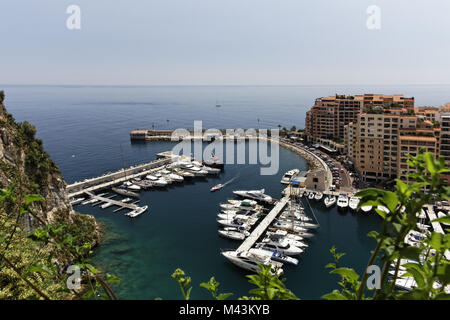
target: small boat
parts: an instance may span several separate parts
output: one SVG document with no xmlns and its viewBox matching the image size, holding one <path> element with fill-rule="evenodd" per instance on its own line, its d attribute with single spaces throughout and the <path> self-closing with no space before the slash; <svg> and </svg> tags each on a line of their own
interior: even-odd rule
<svg viewBox="0 0 450 320">
<path fill-rule="evenodd" d="M 223 185 L 221 184 L 219 184 L 214 186 L 209 190 L 212 192 L 219 190 L 223 188 Z"/>
<path fill-rule="evenodd" d="M 244 198 L 248 198 L 255 199 L 255 200 L 269 203 L 271 203 L 275 200 L 270 196 L 265 194 L 264 195 L 265 189 L 262 189 L 258 190 L 239 190 L 233 191 L 233 193 L 240 196 Z"/>
<path fill-rule="evenodd" d="M 357 208 L 359 204 L 360 200 L 360 198 L 356 197 L 352 196 L 354 197 L 350 197 L 349 202 L 349 206 L 351 210 L 356 211 Z"/>
<path fill-rule="evenodd" d="M 248 251 L 251 253 L 253 253 L 257 255 L 269 257 L 272 261 L 277 261 L 283 263 L 288 263 L 294 265 L 298 265 L 299 261 L 298 259 L 289 256 L 278 252 L 275 252 L 268 250 L 256 248 L 253 248 Z"/>
<path fill-rule="evenodd" d="M 313 200 L 315 196 L 315 193 L 314 192 L 310 192 L 308 196 L 309 201 L 310 200 Z"/>
<path fill-rule="evenodd" d="M 323 197 L 323 193 L 319 192 L 318 191 L 314 197 L 315 200 L 320 201 Z"/>
<path fill-rule="evenodd" d="M 138 216 L 145 212 L 148 208 L 147 204 L 146 206 L 136 208 L 135 210 L 131 211 L 125 215 L 130 217 L 133 218 Z"/>
<path fill-rule="evenodd" d="M 324 198 L 324 203 L 327 208 L 328 208 L 336 204 L 336 200 L 337 201 L 335 196 L 330 195 Z"/>
<path fill-rule="evenodd" d="M 298 169 L 292 169 L 285 173 L 282 178 L 281 181 L 282 184 L 288 184 L 292 181 L 290 180 L 295 177 L 299 174 L 300 170 Z"/>
<path fill-rule="evenodd" d="M 340 194 L 337 201 L 338 209 L 344 210 L 348 208 L 348 202 L 349 202 L 348 198 L 346 194 Z"/>
<path fill-rule="evenodd" d="M 302 194 L 306 197 L 308 197 L 310 192 L 308 191 L 306 191 Z"/>
<path fill-rule="evenodd" d="M 361 211 L 365 213 L 369 213 L 372 209 L 374 207 L 370 206 L 362 206 L 361 209 Z"/>
<path fill-rule="evenodd" d="M 71 200 L 70 199 L 70 203 L 73 207 L 73 205 L 76 205 L 84 201 L 85 198 L 79 197 L 81 198 L 75 198 Z"/>
</svg>

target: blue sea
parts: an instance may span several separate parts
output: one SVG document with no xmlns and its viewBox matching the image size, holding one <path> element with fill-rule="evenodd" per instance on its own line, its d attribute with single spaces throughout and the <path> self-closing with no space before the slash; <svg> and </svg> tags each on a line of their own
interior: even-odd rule
<svg viewBox="0 0 450 320">
<path fill-rule="evenodd" d="M 202 120 L 204 128 L 274 128 L 278 126 L 304 128 L 305 113 L 312 105 L 316 97 L 338 94 L 352 95 L 366 93 L 403 94 L 416 97 L 416 105 L 443 105 L 450 100 L 450 86 L 376 86 L 368 87 L 346 86 L 162 86 L 14 86 L 2 85 L 0 89 L 5 91 L 5 105 L 17 121 L 28 121 L 35 125 L 47 151 L 61 169 L 63 176 L 68 183 L 99 175 L 119 168 L 153 160 L 158 152 L 169 150 L 175 145 L 171 142 L 131 143 L 128 132 L 136 128 L 159 129 L 192 128 L 195 120 Z M 221 292 L 234 292 L 234 298 L 247 294 L 251 286 L 245 277 L 247 273 L 231 264 L 220 255 L 220 250 L 238 247 L 238 243 L 219 237 L 217 231 L 216 214 L 219 210 L 219 203 L 233 197 L 232 190 L 266 188 L 266 193 L 278 198 L 282 189 L 280 179 L 287 170 L 294 168 L 308 170 L 306 161 L 290 151 L 280 148 L 280 168 L 276 175 L 260 176 L 260 165 L 226 165 L 223 173 L 216 178 L 198 179 L 159 191 L 142 192 L 140 203 L 149 205 L 149 211 L 133 221 L 119 213 L 113 213 L 114 208 L 102 209 L 88 205 L 75 207 L 79 212 L 92 214 L 105 225 L 105 242 L 96 250 L 93 261 L 98 267 L 121 278 L 121 284 L 114 287 L 121 299 L 181 299 L 177 284 L 170 276 L 178 266 L 193 278 L 192 299 L 208 298 L 208 293 L 198 285 L 213 276 L 221 283 Z M 342 265 L 354 267 L 359 272 L 363 271 L 375 242 L 367 237 L 367 232 L 380 228 L 380 220 L 377 216 L 338 212 L 335 208 L 326 210 L 322 203 L 311 202 L 311 206 L 305 202 L 308 212 L 316 217 L 321 226 L 303 254 L 297 267 L 285 266 L 286 285 L 302 299 L 316 299 L 338 287 L 336 277 L 323 267 L 332 260 L 329 250 L 333 244 L 346 254 L 342 260 Z M 228 181 L 236 178 L 222 190 L 215 193 L 209 193 L 210 186 Z"/>
</svg>

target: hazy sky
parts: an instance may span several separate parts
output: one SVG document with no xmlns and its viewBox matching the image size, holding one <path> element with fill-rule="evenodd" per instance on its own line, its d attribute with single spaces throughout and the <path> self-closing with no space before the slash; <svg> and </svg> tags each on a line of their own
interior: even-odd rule
<svg viewBox="0 0 450 320">
<path fill-rule="evenodd" d="M 446 84 L 450 84 L 450 0 L 174 0 L 2 0 L 0 10 L 0 84 L 11 84 L 256 84 Z M 81 30 L 68 30 L 66 9 L 71 3 L 81 7 Z M 369 30 L 366 26 L 368 5 L 378 5 L 381 10 L 381 30 Z"/>
</svg>

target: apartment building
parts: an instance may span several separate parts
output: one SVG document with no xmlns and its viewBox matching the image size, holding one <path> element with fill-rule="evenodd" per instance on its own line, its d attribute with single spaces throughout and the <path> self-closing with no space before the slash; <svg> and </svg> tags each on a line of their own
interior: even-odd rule
<svg viewBox="0 0 450 320">
<path fill-rule="evenodd" d="M 407 161 L 409 158 L 406 154 L 416 155 L 421 147 L 425 147 L 426 151 L 438 155 L 440 149 L 441 129 L 435 126 L 433 122 L 425 120 L 402 109 L 397 112 L 391 112 L 382 114 L 370 113 L 363 113 L 359 115 L 356 124 L 351 124 L 353 127 L 354 136 L 352 144 L 353 150 L 353 161 L 357 170 L 361 173 L 364 181 L 369 182 L 377 182 L 399 178 L 403 180 L 407 180 L 407 174 L 415 169 L 409 167 Z M 350 136 L 346 141 L 350 141 Z"/>
<path fill-rule="evenodd" d="M 441 114 L 441 128 L 440 155 L 443 156 L 446 161 L 448 166 L 450 166 L 450 112 L 446 112 Z M 447 175 L 443 178 L 447 179 L 448 184 L 450 181 L 450 175 Z M 450 103 L 446 105 L 450 107 Z"/>
<path fill-rule="evenodd" d="M 318 138 L 334 139 L 343 139 L 345 135 L 345 126 L 352 122 L 356 122 L 357 116 L 362 112 L 378 113 L 391 112 L 399 112 L 414 113 L 414 98 L 406 98 L 402 95 L 363 94 L 365 95 L 348 96 L 340 95 L 318 98 L 311 110 L 307 112 L 305 121 L 307 140 L 310 142 L 316 142 Z"/>
<path fill-rule="evenodd" d="M 305 124 L 307 139 L 310 142 L 316 142 L 319 138 L 332 139 L 344 139 L 344 126 L 355 120 L 357 115 L 361 112 L 362 100 L 358 100 L 351 96 L 345 96 L 335 95 L 337 96 L 324 97 L 316 99 L 314 106 L 306 114 Z"/>
</svg>

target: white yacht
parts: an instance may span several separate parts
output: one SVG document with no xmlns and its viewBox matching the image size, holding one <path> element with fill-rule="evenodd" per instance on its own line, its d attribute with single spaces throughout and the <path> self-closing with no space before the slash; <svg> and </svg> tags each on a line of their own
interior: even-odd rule
<svg viewBox="0 0 450 320">
<path fill-rule="evenodd" d="M 310 238 L 314 237 L 314 234 L 312 233 L 306 232 L 308 231 L 293 230 L 292 227 L 282 226 L 277 226 L 273 225 L 273 226 L 269 228 L 269 230 L 275 232 L 279 231 L 283 231 L 288 232 L 289 235 L 292 235 L 301 237 L 307 239 L 305 238 Z"/>
<path fill-rule="evenodd" d="M 328 208 L 336 204 L 336 197 L 332 195 L 330 195 L 324 198 L 324 203 L 327 208 Z"/>
<path fill-rule="evenodd" d="M 337 203 L 339 209 L 344 210 L 348 208 L 349 201 L 347 195 L 345 194 L 340 194 L 338 198 Z"/>
<path fill-rule="evenodd" d="M 130 213 L 124 214 L 132 218 L 136 217 L 145 212 L 148 208 L 147 204 L 146 206 L 136 208 L 135 210 L 128 212 Z"/>
<path fill-rule="evenodd" d="M 360 198 L 353 196 L 351 198 L 350 196 L 349 202 L 349 206 L 351 210 L 356 211 L 357 208 L 360 202 Z"/>
<path fill-rule="evenodd" d="M 173 171 L 174 173 L 183 177 L 184 178 L 191 178 L 195 176 L 193 173 L 186 171 L 183 170 L 179 168 L 174 168 Z"/>
<path fill-rule="evenodd" d="M 248 230 L 249 228 L 250 230 L 250 225 L 246 223 L 241 220 L 235 219 L 226 219 L 222 220 L 218 220 L 217 222 L 222 225 L 224 226 L 231 227 L 240 227 Z"/>
<path fill-rule="evenodd" d="M 302 221 L 295 218 L 285 218 L 281 217 L 275 220 L 279 222 L 289 224 L 307 229 L 315 229 L 319 227 L 319 226 L 320 225 L 309 222 Z"/>
<path fill-rule="evenodd" d="M 151 181 L 154 186 L 158 186 L 163 187 L 167 186 L 167 181 L 161 179 L 153 175 L 147 175 L 146 178 L 147 180 Z"/>
<path fill-rule="evenodd" d="M 219 235 L 220 235 L 227 238 L 235 240 L 244 240 L 250 233 L 247 231 L 246 230 L 240 231 L 239 232 L 237 228 L 229 227 L 228 228 L 220 229 L 218 231 Z"/>
<path fill-rule="evenodd" d="M 220 253 L 231 262 L 236 265 L 240 267 L 257 273 L 260 269 L 257 263 L 265 265 L 270 265 L 271 267 L 272 274 L 279 276 L 283 274 L 282 263 L 275 261 L 271 261 L 271 259 L 267 257 L 263 257 L 258 255 L 256 255 L 247 251 L 242 252 L 230 251 L 225 251 Z"/>
<path fill-rule="evenodd" d="M 266 232 L 266 239 L 270 239 L 273 241 L 285 241 L 291 245 L 299 248 L 308 247 L 308 245 L 300 241 L 294 240 L 281 235 L 273 234 L 267 234 Z"/>
<path fill-rule="evenodd" d="M 275 252 L 268 250 L 257 248 L 253 248 L 248 251 L 251 253 L 253 253 L 257 255 L 268 257 L 273 261 L 277 261 L 283 263 L 288 263 L 294 265 L 298 265 L 299 261 L 298 259 L 289 256 L 281 253 L 279 252 Z"/>
<path fill-rule="evenodd" d="M 276 252 L 279 252 L 288 255 L 297 255 L 302 253 L 303 251 L 301 248 L 294 246 L 290 244 L 285 240 L 277 241 L 275 239 L 275 241 L 269 238 L 264 238 L 261 242 L 256 244 L 255 248 L 260 248 Z"/>
<path fill-rule="evenodd" d="M 276 229 L 281 229 L 294 232 L 296 233 L 299 232 L 308 232 L 308 229 L 301 227 L 295 225 L 289 222 L 283 222 L 279 221 L 273 223 L 273 227 L 278 228 Z"/>
<path fill-rule="evenodd" d="M 290 239 L 296 241 L 301 241 L 305 239 L 303 237 L 290 233 L 286 232 L 288 231 L 277 229 L 273 230 L 275 231 L 267 231 L 266 235 L 269 236 L 275 235 L 278 236 L 282 236 L 286 238 L 286 239 Z"/>
<path fill-rule="evenodd" d="M 282 178 L 281 181 L 282 184 L 289 184 L 292 178 L 296 177 L 299 173 L 300 172 L 299 169 L 292 169 L 285 173 Z"/>
<path fill-rule="evenodd" d="M 315 200 L 320 201 L 323 197 L 323 193 L 319 192 L 317 192 L 314 197 Z"/>
<path fill-rule="evenodd" d="M 141 187 L 130 182 L 131 181 L 125 181 L 123 185 L 128 189 L 135 191 L 137 191 L 141 190 Z"/>
<path fill-rule="evenodd" d="M 240 200 L 236 200 L 230 199 L 232 200 L 228 200 L 228 203 L 235 205 L 242 206 L 253 207 L 257 205 L 257 201 L 249 199 Z"/>
<path fill-rule="evenodd" d="M 264 202 L 271 203 L 274 201 L 272 197 L 268 195 L 264 194 L 265 190 L 266 189 L 261 189 L 259 190 L 239 190 L 233 191 L 233 193 L 240 196 L 244 198 L 249 198 Z"/>
<path fill-rule="evenodd" d="M 81 198 L 75 198 L 70 201 L 71 206 L 72 205 L 76 205 L 84 201 L 85 198 L 79 197 Z"/>
</svg>

